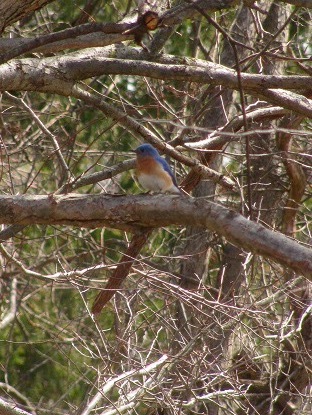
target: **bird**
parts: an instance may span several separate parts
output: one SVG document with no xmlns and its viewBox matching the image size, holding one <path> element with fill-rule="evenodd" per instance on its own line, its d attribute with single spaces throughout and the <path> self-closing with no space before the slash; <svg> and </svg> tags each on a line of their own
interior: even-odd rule
<svg viewBox="0 0 312 415">
<path fill-rule="evenodd" d="M 144 189 L 154 192 L 181 194 L 181 192 L 179 188 L 175 177 L 169 165 L 165 159 L 161 157 L 157 149 L 150 144 L 146 143 L 137 147 L 134 151 L 136 154 L 136 169 L 138 181 Z"/>
</svg>

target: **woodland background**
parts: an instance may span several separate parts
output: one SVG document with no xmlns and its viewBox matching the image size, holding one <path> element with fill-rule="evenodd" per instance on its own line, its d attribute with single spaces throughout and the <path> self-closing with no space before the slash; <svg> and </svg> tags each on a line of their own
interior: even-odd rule
<svg viewBox="0 0 312 415">
<path fill-rule="evenodd" d="M 1 306 L 0 311 L 0 414 L 19 414 L 144 414 L 148 415 L 205 414 L 309 415 L 312 409 L 312 316 L 311 295 L 312 253 L 311 249 L 312 115 L 311 19 L 312 1 L 183 1 L 79 0 L 75 1 L 23 0 L 2 0 L 0 4 L 0 122 L 1 126 L 0 215 Z M 153 143 L 171 164 L 180 185 L 191 196 L 143 195 L 135 179 L 133 148 L 143 142 Z M 112 287 L 120 289 L 95 318 L 90 311 L 95 297 L 112 276 Z M 150 10 L 154 11 L 155 31 L 144 18 Z"/>
</svg>

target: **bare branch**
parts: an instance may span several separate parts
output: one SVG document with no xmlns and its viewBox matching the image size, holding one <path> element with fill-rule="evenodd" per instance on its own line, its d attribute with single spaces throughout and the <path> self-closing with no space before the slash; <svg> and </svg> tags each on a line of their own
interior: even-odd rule
<svg viewBox="0 0 312 415">
<path fill-rule="evenodd" d="M 53 146 L 59 162 L 64 180 L 69 180 L 71 175 L 68 167 L 64 157 L 59 146 L 56 136 L 50 132 L 48 128 L 44 125 L 40 119 L 34 112 L 28 104 L 22 99 L 18 98 L 7 92 L 5 92 L 5 96 L 7 97 L 12 101 L 19 107 L 23 108 L 27 111 L 43 133 L 51 140 Z"/>
<path fill-rule="evenodd" d="M 78 88 L 73 88 L 72 95 L 81 100 L 96 107 L 105 113 L 124 127 L 131 131 L 134 135 L 138 135 L 141 140 L 144 139 L 157 147 L 160 151 L 164 151 L 167 155 L 171 156 L 182 163 L 193 168 L 200 177 L 207 178 L 229 190 L 234 191 L 236 190 L 236 185 L 233 180 L 218 172 L 202 164 L 197 160 L 191 157 L 189 157 L 177 151 L 169 145 L 162 142 L 155 134 L 133 118 L 114 106 L 109 105 L 103 100 L 94 95 L 91 94 Z"/>
<path fill-rule="evenodd" d="M 16 0 L 13 2 L 9 0 L 2 0 L 0 3 L 0 17 L 1 15 L 0 24 L 0 34 L 4 29 L 4 28 L 13 23 L 21 19 L 31 13 L 41 8 L 45 5 L 55 0 Z"/>
<path fill-rule="evenodd" d="M 241 138 L 240 134 L 235 135 L 225 134 L 223 133 L 230 132 L 236 132 L 240 130 L 243 126 L 243 116 L 239 115 L 234 118 L 228 122 L 225 126 L 220 128 L 212 133 L 206 138 L 197 142 L 190 142 L 186 143 L 186 148 L 203 149 L 212 149 L 219 148 L 229 142 L 237 140 Z M 277 119 L 289 113 L 289 111 L 280 107 L 266 107 L 264 108 L 259 108 L 247 113 L 246 114 L 247 121 L 251 123 L 263 120 Z M 254 133 L 252 130 L 250 133 Z"/>
<path fill-rule="evenodd" d="M 93 32 L 88 34 L 72 37 L 46 44 L 42 46 L 36 47 L 31 51 L 34 53 L 51 53 L 62 52 L 68 49 L 81 49 L 95 47 L 103 47 L 132 39 L 134 35 L 121 33 L 113 33 L 109 34 L 101 32 Z M 0 38 L 0 54 L 8 53 L 10 49 L 23 51 L 30 48 L 29 44 L 33 44 L 33 38 L 14 38 L 10 39 L 4 38 Z"/>
<path fill-rule="evenodd" d="M 238 2 L 234 0 L 224 0 L 226 1 L 218 0 L 195 0 L 194 2 L 190 1 L 186 1 L 174 7 L 169 10 L 162 16 L 162 20 L 163 24 L 169 26 L 181 23 L 184 19 L 189 19 L 199 14 L 198 10 L 193 6 L 195 5 L 199 8 L 208 11 L 212 12 L 235 6 Z"/>
<path fill-rule="evenodd" d="M 98 295 L 94 301 L 92 308 L 92 314 L 99 314 L 107 302 L 113 297 L 116 292 L 121 286 L 124 280 L 129 273 L 133 263 L 143 247 L 146 243 L 152 231 L 147 229 L 138 231 L 134 234 L 131 242 L 127 250 L 123 256 L 106 285 L 104 289 Z"/>
<path fill-rule="evenodd" d="M 230 242 L 247 250 L 272 259 L 310 278 L 312 277 L 312 259 L 311 250 L 300 245 L 295 241 L 277 232 L 272 231 L 257 223 L 248 220 L 241 215 L 222 206 L 207 201 L 177 196 L 119 196 L 97 195 L 71 195 L 65 196 L 0 196 L 0 223 L 29 225 L 34 224 L 44 224 L 65 225 L 85 227 L 108 227 L 133 231 L 140 227 L 159 227 L 173 225 L 190 225 L 209 229 L 227 238 Z"/>
<path fill-rule="evenodd" d="M 312 1 L 310 0 L 280 0 L 284 3 L 291 4 L 297 7 L 302 7 L 312 9 Z"/>
<path fill-rule="evenodd" d="M 32 415 L 35 413 L 33 412 L 27 412 L 23 410 L 18 408 L 15 404 L 9 403 L 4 400 L 0 397 L 0 411 L 1 415 Z"/>
<path fill-rule="evenodd" d="M 118 24 L 112 23 L 105 24 L 101 23 L 86 23 L 86 24 L 70 28 L 60 31 L 38 37 L 19 43 L 13 48 L 11 48 L 6 52 L 1 55 L 0 64 L 20 55 L 37 49 L 46 45 L 56 42 L 60 42 L 66 39 L 89 34 L 96 32 L 101 32 L 107 34 L 121 34 L 126 31 L 132 29 L 136 26 L 136 23 L 122 23 Z"/>
<path fill-rule="evenodd" d="M 92 399 L 85 409 L 83 411 L 80 415 L 89 415 L 90 413 L 103 398 L 119 381 L 129 378 L 129 382 L 134 376 L 146 375 L 152 372 L 160 366 L 163 366 L 168 359 L 168 355 L 163 355 L 156 361 L 138 370 L 131 370 L 115 377 L 104 384 Z M 116 407 L 116 413 L 119 412 Z M 111 412 L 105 411 L 105 414 Z"/>
<path fill-rule="evenodd" d="M 0 41 L 0 47 L 1 53 L 0 64 L 27 52 L 34 51 L 39 51 L 47 53 L 54 52 L 70 48 L 78 48 L 94 46 L 102 46 L 134 38 L 133 31 L 131 35 L 131 30 L 137 26 L 137 22 L 129 23 L 88 23 L 38 37 L 31 39 L 12 39 Z M 161 18 L 162 25 L 166 26 L 178 24 L 184 19 L 192 17 L 198 13 L 194 6 L 184 3 L 167 11 Z M 3 25 L 0 25 L 0 32 L 8 24 L 18 20 L 36 8 L 39 8 L 52 0 L 39 0 L 31 2 L 19 1 L 16 5 L 16 14 L 13 18 L 11 11 L 7 22 L 3 21 Z M 236 1 L 225 1 L 216 0 L 214 1 L 200 0 L 194 3 L 200 7 L 210 11 L 214 11 L 232 7 Z M 2 16 L 6 16 L 6 11 L 12 7 L 12 3 L 6 4 L 8 1 L 1 1 L 0 10 Z M 32 5 L 36 2 L 36 6 Z M 92 35 L 97 34 L 97 36 Z"/>
<path fill-rule="evenodd" d="M 179 58 L 164 55 L 156 62 L 133 59 L 140 56 L 135 50 L 128 49 L 128 55 L 132 53 L 132 59 L 124 59 L 107 58 L 106 54 L 117 53 L 111 49 L 102 51 L 95 49 L 83 53 L 64 56 L 58 58 L 28 59 L 14 60 L 0 66 L 0 90 L 33 90 L 58 93 L 64 95 L 71 95 L 74 82 L 106 74 L 112 75 L 116 74 L 144 76 L 157 79 L 175 80 L 202 83 L 213 85 L 218 85 L 237 90 L 239 86 L 236 71 L 221 65 L 197 59 Z M 286 108 L 308 117 L 312 117 L 312 101 L 302 95 L 291 93 L 284 90 L 306 90 L 311 81 L 310 76 L 264 75 L 241 73 L 241 84 L 246 93 L 257 96 L 261 95 L 275 105 L 281 105 Z"/>
<path fill-rule="evenodd" d="M 143 76 L 158 79 L 176 80 L 220 85 L 234 89 L 238 89 L 237 72 L 222 65 L 197 59 L 183 58 L 167 55 L 160 56 L 155 63 L 144 59 L 135 49 L 127 48 L 127 55 L 122 48 L 119 53 L 124 55 L 123 59 L 109 57 L 105 55 L 115 55 L 116 51 L 112 48 L 101 51 L 96 48 L 84 52 L 69 54 L 65 56 L 59 57 L 37 59 L 37 58 L 16 59 L 0 66 L 1 83 L 0 81 L 0 90 L 11 90 L 38 89 L 37 77 L 41 77 L 41 90 L 48 87 L 52 79 L 79 81 L 93 77 L 107 74 L 132 75 Z M 279 89 L 306 90 L 311 80 L 311 76 L 266 75 L 242 73 L 241 78 L 242 86 L 248 90 Z"/>
<path fill-rule="evenodd" d="M 9 309 L 5 316 L 4 316 L 0 322 L 0 330 L 3 329 L 14 320 L 16 314 L 17 304 L 16 306 L 17 288 L 17 279 L 13 278 L 11 283 L 10 302 Z M 0 247 L 1 249 L 1 244 Z"/>
<path fill-rule="evenodd" d="M 135 159 L 130 159 L 110 167 L 106 167 L 103 171 L 84 175 L 82 177 L 75 179 L 68 183 L 65 183 L 61 188 L 56 191 L 56 194 L 63 194 L 68 193 L 74 190 L 84 186 L 95 184 L 101 181 L 109 179 L 121 173 L 135 168 Z"/>
</svg>

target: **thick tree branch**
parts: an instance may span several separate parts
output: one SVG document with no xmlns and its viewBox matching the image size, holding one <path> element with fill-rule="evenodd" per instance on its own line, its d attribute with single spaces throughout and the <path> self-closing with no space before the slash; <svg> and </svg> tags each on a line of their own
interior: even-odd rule
<svg viewBox="0 0 312 415">
<path fill-rule="evenodd" d="M 229 121 L 225 126 L 210 134 L 204 139 L 196 142 L 192 141 L 186 142 L 185 140 L 185 147 L 192 149 L 210 149 L 212 150 L 220 148 L 229 142 L 239 140 L 242 136 L 239 134 L 231 134 L 231 132 L 236 132 L 240 130 L 243 126 L 243 115 L 238 115 Z M 246 118 L 249 123 L 255 122 L 263 120 L 278 119 L 290 112 L 281 107 L 266 107 L 264 108 L 259 108 L 247 113 L 246 114 Z M 250 133 L 254 134 L 254 132 L 250 132 Z"/>
<path fill-rule="evenodd" d="M 140 55 L 133 51 L 132 59 L 121 59 L 102 56 L 109 54 L 111 55 L 115 53 L 112 49 L 101 52 L 97 49 L 92 49 L 86 52 L 58 57 L 16 59 L 0 66 L 0 90 L 43 90 L 44 86 L 48 90 L 53 79 L 62 81 L 66 80 L 74 82 L 84 80 L 95 76 L 108 75 L 133 75 L 150 77 L 155 79 L 185 81 L 224 86 L 233 89 L 238 89 L 237 72 L 222 65 L 197 59 L 183 58 L 177 58 L 173 56 L 163 56 L 156 62 L 151 62 L 143 59 L 145 55 L 139 60 Z M 264 75 L 241 73 L 242 86 L 249 90 L 279 89 L 306 90 L 311 82 L 311 76 Z M 41 82 L 41 89 L 38 84 L 38 76 Z"/>
<path fill-rule="evenodd" d="M 139 254 L 141 250 L 146 243 L 152 231 L 152 230 L 144 229 L 146 230 L 140 230 L 134 234 L 131 242 L 127 250 L 122 257 L 117 266 L 106 285 L 104 290 L 100 291 L 93 304 L 92 309 L 92 313 L 96 314 L 100 313 L 103 308 L 108 301 L 113 297 L 116 292 L 121 286 L 123 282 L 129 273 L 134 261 Z"/>
<path fill-rule="evenodd" d="M 63 225 L 86 227 L 107 227 L 133 231 L 143 227 L 147 228 L 174 225 L 186 226 L 190 225 L 208 229 L 218 233 L 223 236 L 230 242 L 244 249 L 271 259 L 312 279 L 312 251 L 280 233 L 272 231 L 257 223 L 248 220 L 241 215 L 222 206 L 208 201 L 178 196 L 119 196 L 97 195 L 79 195 L 72 194 L 65 196 L 0 196 L 0 224 L 19 224 L 23 225 L 38 224 Z"/>
<path fill-rule="evenodd" d="M 134 34 L 131 30 L 137 26 L 139 22 L 124 22 L 122 23 L 88 23 L 65 29 L 57 32 L 51 33 L 34 38 L 22 39 L 6 39 L 0 40 L 0 50 L 1 52 L 0 63 L 5 62 L 24 53 L 38 51 L 49 53 L 59 51 L 70 48 L 83 48 L 93 46 L 102 46 L 122 41 L 133 38 Z M 211 12 L 214 11 L 232 7 L 238 1 L 228 0 L 216 0 L 212 1 L 202 0 L 196 0 L 193 5 L 186 2 L 169 10 L 160 17 L 163 26 L 172 26 L 179 23 L 186 18 L 191 18 L 198 13 L 195 5 Z M 42 6 L 52 0 L 37 0 L 30 2 L 24 10 L 19 4 L 19 0 L 16 8 L 18 12 L 12 21 L 15 21 L 32 11 Z M 0 6 L 0 12 L 3 6 L 3 15 L 6 10 L 12 8 L 12 2 L 7 6 L 4 0 Z M 0 19 L 0 28 L 6 26 L 8 22 L 2 24 Z M 150 10 L 148 4 L 146 10 Z"/>
<path fill-rule="evenodd" d="M 4 29 L 4 28 L 10 25 L 28 15 L 41 8 L 47 4 L 52 2 L 55 0 L 16 0 L 12 2 L 12 0 L 1 0 L 0 5 L 0 34 Z"/>
<path fill-rule="evenodd" d="M 173 56 L 163 55 L 155 62 L 144 60 L 148 55 L 138 53 L 136 49 L 127 48 L 125 53 L 125 48 L 110 48 L 105 50 L 93 49 L 80 53 L 55 58 L 29 59 L 14 60 L 0 66 L 0 90 L 14 91 L 31 90 L 46 92 L 53 92 L 65 95 L 70 95 L 76 82 L 96 76 L 119 74 L 123 75 L 144 76 L 156 79 L 195 82 L 204 84 L 217 85 L 232 89 L 239 89 L 239 85 L 236 71 L 221 65 L 196 59 L 178 58 Z M 312 101 L 301 94 L 286 91 L 289 90 L 307 90 L 311 82 L 311 76 L 276 76 L 241 73 L 240 79 L 241 85 L 245 92 L 257 97 L 262 95 L 270 102 L 296 112 L 307 117 L 312 117 Z M 121 56 L 131 56 L 131 59 L 108 58 L 117 54 Z"/>
<path fill-rule="evenodd" d="M 300 95 L 291 91 L 287 91 L 280 89 L 264 89 L 259 95 L 264 97 L 268 101 L 276 105 L 278 105 L 293 111 L 304 116 L 311 118 L 312 116 L 312 100 L 307 98 L 300 94 Z"/>
<path fill-rule="evenodd" d="M 67 38 L 63 40 L 55 41 L 32 49 L 32 53 L 49 53 L 63 52 L 70 49 L 80 49 L 98 47 L 103 47 L 128 40 L 133 39 L 133 34 L 113 33 L 109 34 L 101 32 L 93 32 L 80 36 Z M 10 49 L 22 51 L 28 49 L 33 40 L 32 38 L 13 38 L 9 39 L 5 38 L 0 38 L 0 54 L 5 55 Z"/>
<path fill-rule="evenodd" d="M 108 34 L 122 34 L 127 31 L 128 32 L 136 27 L 136 22 L 131 23 L 122 23 L 118 24 L 112 23 L 88 23 L 83 25 L 77 26 L 60 31 L 34 38 L 15 44 L 17 46 L 11 48 L 1 55 L 0 59 L 0 63 L 3 63 L 22 54 L 36 50 L 43 46 L 63 41 L 69 38 L 69 39 L 97 32 Z"/>
</svg>

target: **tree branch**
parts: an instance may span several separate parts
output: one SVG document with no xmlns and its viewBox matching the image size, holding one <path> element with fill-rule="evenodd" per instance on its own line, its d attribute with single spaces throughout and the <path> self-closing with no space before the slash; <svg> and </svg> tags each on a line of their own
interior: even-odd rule
<svg viewBox="0 0 312 415">
<path fill-rule="evenodd" d="M 133 118 L 115 106 L 110 105 L 100 98 L 87 92 L 75 87 L 72 91 L 72 96 L 73 96 L 99 109 L 135 135 L 138 135 L 141 140 L 143 139 L 157 147 L 161 152 L 163 151 L 168 155 L 187 166 L 192 167 L 197 174 L 202 178 L 207 178 L 229 190 L 234 191 L 236 190 L 235 182 L 226 176 L 200 163 L 200 161 L 194 158 L 185 155 L 177 151 L 169 145 L 162 142 L 155 134 Z"/>
<path fill-rule="evenodd" d="M 312 7 L 312 1 L 310 0 L 282 0 L 280 1 L 287 4 L 291 4 L 298 7 L 302 7 L 311 9 Z"/>
<path fill-rule="evenodd" d="M 106 285 L 104 289 L 100 291 L 93 304 L 92 309 L 92 314 L 99 314 L 108 301 L 113 297 L 116 292 L 121 286 L 123 282 L 129 273 L 132 266 L 136 258 L 147 241 L 152 231 L 152 230 L 144 229 L 146 230 L 140 230 L 134 234 L 131 242 L 127 250 L 122 257 L 112 275 Z"/>
<path fill-rule="evenodd" d="M 31 117 L 38 126 L 43 133 L 50 139 L 57 157 L 62 174 L 61 174 L 63 181 L 69 181 L 71 177 L 70 171 L 68 166 L 63 155 L 56 136 L 52 133 L 49 130 L 35 113 L 30 106 L 26 104 L 26 103 L 22 98 L 18 98 L 11 94 L 5 91 L 4 95 L 16 104 L 16 106 L 26 110 Z"/>
<path fill-rule="evenodd" d="M 6 26 L 10 25 L 28 15 L 41 8 L 47 4 L 52 2 L 55 0 L 27 0 L 29 1 L 21 0 L 16 0 L 13 2 L 9 0 L 1 0 L 0 5 L 0 17 L 1 15 L 0 24 L 0 35 Z"/>
<path fill-rule="evenodd" d="M 2 319 L 0 322 L 0 330 L 2 330 L 7 326 L 14 320 L 16 313 L 17 307 L 17 303 L 16 299 L 17 295 L 17 280 L 14 276 L 11 283 L 10 293 L 10 297 L 9 302 L 10 302 L 9 309 L 6 314 Z M 1 245 L 0 243 L 0 247 L 1 249 Z"/>
<path fill-rule="evenodd" d="M 9 403 L 0 398 L 0 414 L 3 415 L 32 415 L 32 413 L 28 412 L 25 411 L 20 409 L 15 405 L 11 403 Z"/>
<path fill-rule="evenodd" d="M 44 92 L 54 92 L 67 96 L 71 94 L 75 83 L 95 76 L 110 75 L 123 75 L 144 76 L 156 79 L 192 82 L 215 85 L 220 85 L 224 87 L 237 90 L 239 88 L 236 71 L 221 65 L 197 59 L 178 58 L 168 55 L 163 55 L 158 58 L 158 63 L 145 60 L 150 55 L 138 53 L 136 49 L 127 48 L 125 53 L 125 48 L 111 48 L 103 50 L 93 49 L 77 54 L 73 54 L 56 58 L 52 57 L 39 59 L 21 59 L 14 60 L 0 66 L 0 91 L 11 91 L 32 90 Z M 297 112 L 305 117 L 312 117 L 312 101 L 301 94 L 291 93 L 286 90 L 307 90 L 311 82 L 311 76 L 276 76 L 241 73 L 241 85 L 247 93 L 258 98 L 259 94 L 265 97 L 269 102 Z M 118 55 L 123 59 L 106 57 Z"/>
<path fill-rule="evenodd" d="M 311 279 L 312 275 L 312 251 L 280 233 L 271 231 L 260 224 L 250 221 L 239 214 L 222 206 L 208 201 L 178 196 L 167 196 L 163 195 L 149 196 L 142 195 L 136 196 L 84 195 L 71 194 L 66 196 L 0 196 L 0 224 L 16 224 L 27 225 L 34 224 L 65 225 L 85 227 L 105 227 L 134 231 L 143 227 L 147 228 L 174 225 L 186 226 L 190 225 L 208 229 L 223 236 L 230 242 L 244 249 L 271 259 Z"/>
<path fill-rule="evenodd" d="M 86 35 L 91 33 L 98 32 L 109 34 L 123 34 L 124 32 L 128 32 L 137 27 L 137 22 L 130 23 L 88 23 L 70 28 L 60 31 L 44 35 L 40 37 L 33 38 L 17 44 L 14 48 L 10 48 L 7 52 L 3 53 L 0 58 L 0 64 L 20 55 L 32 51 L 49 44 L 63 41 L 69 38 L 74 38 L 78 36 Z"/>
<path fill-rule="evenodd" d="M 123 373 L 114 377 L 110 380 L 105 383 L 94 396 L 82 412 L 81 415 L 89 415 L 100 402 L 102 401 L 103 397 L 121 381 L 126 379 L 130 383 L 134 377 L 145 375 L 146 376 L 155 371 L 159 367 L 163 367 L 168 359 L 168 355 L 163 355 L 156 361 L 137 370 L 134 369 Z M 154 376 L 148 376 L 148 379 L 155 380 L 155 373 Z"/>
<path fill-rule="evenodd" d="M 127 40 L 135 37 L 135 32 L 138 27 L 138 21 L 134 22 L 110 23 L 87 23 L 38 37 L 25 39 L 6 39 L 0 40 L 0 47 L 1 53 L 0 60 L 0 64 L 20 55 L 29 52 L 40 52 L 49 53 L 59 51 L 70 48 L 86 48 L 92 46 L 102 46 Z M 163 26 L 172 26 L 179 23 L 186 18 L 191 18 L 198 13 L 194 5 L 185 3 L 173 8 L 169 10 L 160 17 Z M 225 1 L 217 0 L 212 1 L 202 0 L 198 0 L 193 4 L 198 4 L 198 6 L 210 11 L 214 11 L 232 7 L 238 1 L 229 0 Z M 41 0 L 37 8 L 41 7 L 46 3 L 51 2 L 51 0 Z M 31 9 L 24 8 L 23 15 L 27 15 Z M 4 4 L 3 13 L 9 7 Z M 17 9 L 22 9 L 21 5 L 18 5 Z M 0 12 L 2 8 L 0 4 Z M 19 19 L 16 17 L 14 21 Z"/>
<path fill-rule="evenodd" d="M 40 77 L 42 87 L 48 86 L 52 79 L 79 81 L 96 76 L 107 75 L 131 75 L 144 76 L 156 79 L 176 80 L 221 85 L 228 88 L 238 89 L 237 72 L 222 65 L 198 59 L 181 58 L 169 55 L 163 55 L 154 62 L 148 61 L 148 54 L 139 54 L 135 48 L 119 49 L 120 58 L 107 56 L 116 56 L 117 52 L 116 48 L 107 48 L 102 51 L 94 49 L 59 57 L 15 59 L 0 66 L 0 90 L 13 90 L 38 89 L 38 77 Z M 241 73 L 241 81 L 244 89 L 261 91 L 268 89 L 276 89 L 305 90 L 310 86 L 311 76 L 266 75 Z"/>
<path fill-rule="evenodd" d="M 221 147 L 229 142 L 239 140 L 242 136 L 239 134 L 231 134 L 231 132 L 236 132 L 240 130 L 243 126 L 243 115 L 239 115 L 231 119 L 227 124 L 215 131 L 208 135 L 205 139 L 198 141 L 193 141 L 185 142 L 185 147 L 193 149 L 209 149 L 213 150 Z M 263 120 L 272 120 L 280 118 L 285 115 L 289 113 L 289 111 L 281 107 L 267 107 L 263 108 L 259 108 L 247 113 L 246 114 L 246 118 L 249 123 L 255 122 Z M 249 133 L 254 134 L 254 130 Z"/>
<path fill-rule="evenodd" d="M 63 40 L 56 41 L 38 47 L 34 47 L 31 52 L 34 53 L 49 53 L 64 52 L 64 50 L 75 49 L 80 49 L 98 47 L 103 47 L 122 42 L 133 39 L 133 34 L 115 33 L 92 32 L 87 34 L 75 37 L 70 37 Z M 0 54 L 7 54 L 9 49 L 18 50 L 26 50 L 33 41 L 33 38 L 0 38 Z"/>
<path fill-rule="evenodd" d="M 194 7 L 195 5 L 199 8 L 212 12 L 232 7 L 240 3 L 239 1 L 235 0 L 196 0 L 194 1 L 185 1 L 178 5 L 165 12 L 162 18 L 162 23 L 167 26 L 181 23 L 183 20 L 193 18 L 194 16 L 199 14 L 198 10 Z"/>
</svg>

